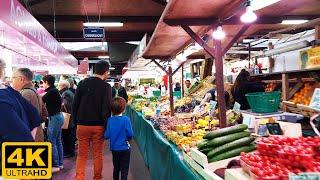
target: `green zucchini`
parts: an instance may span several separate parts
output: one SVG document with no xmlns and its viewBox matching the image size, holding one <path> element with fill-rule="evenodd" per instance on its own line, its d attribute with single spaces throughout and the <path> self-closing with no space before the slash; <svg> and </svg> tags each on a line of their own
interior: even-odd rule
<svg viewBox="0 0 320 180">
<path fill-rule="evenodd" d="M 205 154 L 206 154 L 212 150 L 212 148 L 204 148 L 199 150 L 201 151 L 201 152 Z"/>
<path fill-rule="evenodd" d="M 198 149 L 204 149 L 205 148 L 207 143 L 208 143 L 208 140 L 206 139 L 204 139 L 197 144 Z"/>
<path fill-rule="evenodd" d="M 225 151 L 233 149 L 239 147 L 247 145 L 253 142 L 255 139 L 255 138 L 251 136 L 249 137 L 245 137 L 228 143 L 213 149 L 209 152 L 207 154 L 208 158 L 210 158 L 217 154 L 222 153 L 220 152 L 225 152 Z"/>
<path fill-rule="evenodd" d="M 207 143 L 207 147 L 210 147 L 222 145 L 236 140 L 241 139 L 241 138 L 250 136 L 250 132 L 244 131 L 243 132 L 239 132 L 232 134 L 227 135 L 220 137 L 215 138 L 211 140 Z"/>
<path fill-rule="evenodd" d="M 225 159 L 231 158 L 232 157 L 239 156 L 241 152 L 250 152 L 254 150 L 256 149 L 254 148 L 256 148 L 254 144 L 249 144 L 251 145 L 246 146 L 231 150 L 226 152 L 213 157 L 208 160 L 210 162 L 208 163 L 219 161 Z"/>
<path fill-rule="evenodd" d="M 206 139 L 211 139 L 222 136 L 234 133 L 243 131 L 247 129 L 248 127 L 248 126 L 244 124 L 241 124 L 233 126 L 220 129 L 206 133 L 203 138 Z"/>
</svg>

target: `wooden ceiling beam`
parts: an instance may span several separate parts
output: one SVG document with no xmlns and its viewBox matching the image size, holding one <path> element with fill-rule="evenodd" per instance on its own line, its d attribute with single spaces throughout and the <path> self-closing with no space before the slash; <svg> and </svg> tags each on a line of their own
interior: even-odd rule
<svg viewBox="0 0 320 180">
<path fill-rule="evenodd" d="M 194 26 L 211 25 L 213 21 L 218 21 L 218 17 L 211 17 L 209 18 L 193 18 L 173 19 L 164 19 L 163 21 L 167 24 L 171 26 L 179 26 L 183 25 L 190 26 Z M 258 20 L 252 24 L 277 24 L 282 22 L 282 20 L 297 20 L 301 19 L 306 20 L 311 20 L 320 17 L 320 15 L 289 15 L 285 16 L 275 17 L 270 16 L 266 16 L 258 17 Z M 243 24 L 243 22 L 241 22 L 240 18 L 236 16 L 233 17 L 225 21 L 220 22 L 224 25 L 236 25 Z"/>
<path fill-rule="evenodd" d="M 101 16 L 100 18 L 100 22 L 126 22 L 145 23 L 157 23 L 160 17 L 161 16 Z M 55 16 L 56 22 L 64 21 L 63 22 L 83 21 L 84 22 L 88 21 L 88 20 L 93 22 L 99 20 L 99 16 L 90 16 L 89 15 L 87 19 L 87 16 L 79 15 L 57 15 Z M 34 16 L 38 21 L 43 22 L 53 22 L 54 20 L 54 16 L 52 15 L 36 15 Z"/>
</svg>

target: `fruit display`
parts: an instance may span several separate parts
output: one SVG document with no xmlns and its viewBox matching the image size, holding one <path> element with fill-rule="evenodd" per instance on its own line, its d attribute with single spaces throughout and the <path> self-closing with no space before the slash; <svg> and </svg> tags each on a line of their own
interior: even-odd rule
<svg viewBox="0 0 320 180">
<path fill-rule="evenodd" d="M 278 136 L 270 136 L 270 137 L 259 140 L 257 147 L 257 152 L 251 153 L 242 153 L 240 158 L 242 166 L 244 170 L 250 173 L 252 179 L 288 179 L 289 173 L 293 173 L 298 174 L 302 172 L 320 172 L 320 137 L 306 137 L 294 138 Z"/>
<path fill-rule="evenodd" d="M 202 140 L 204 133 L 205 135 L 205 130 L 201 129 L 197 129 L 199 130 L 192 130 L 186 134 L 177 132 L 175 131 L 167 131 L 165 134 L 166 138 L 171 141 L 178 146 L 178 147 L 186 152 L 187 152 L 191 149 L 189 148 L 195 147 L 198 142 Z"/>
<path fill-rule="evenodd" d="M 255 150 L 255 146 L 253 142 L 256 138 L 251 137 L 249 132 L 245 130 L 247 130 L 249 126 L 243 124 L 233 126 L 208 132 L 203 136 L 204 140 L 198 143 L 197 147 L 201 152 L 205 153 L 207 157 L 209 162 L 213 162 L 237 156 L 242 152 L 250 152 Z"/>
<path fill-rule="evenodd" d="M 302 89 L 300 89 L 300 91 L 294 94 L 293 98 L 290 101 L 296 104 L 309 105 L 311 101 L 312 95 L 314 91 L 315 87 L 309 83 L 305 83 Z"/>
</svg>

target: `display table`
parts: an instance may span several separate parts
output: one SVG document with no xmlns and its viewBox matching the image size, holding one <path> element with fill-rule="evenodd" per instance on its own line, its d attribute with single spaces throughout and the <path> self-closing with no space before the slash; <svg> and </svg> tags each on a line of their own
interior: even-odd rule
<svg viewBox="0 0 320 180">
<path fill-rule="evenodd" d="M 169 142 L 163 135 L 160 131 L 154 129 L 153 125 L 149 121 L 144 118 L 142 114 L 136 111 L 129 106 L 126 109 L 126 114 L 131 120 L 135 137 L 134 138 L 138 145 L 141 153 L 144 159 L 146 165 L 149 169 L 152 179 L 172 179 L 195 180 L 202 179 L 197 173 L 184 162 L 182 154 L 180 150 L 174 145 Z"/>
</svg>

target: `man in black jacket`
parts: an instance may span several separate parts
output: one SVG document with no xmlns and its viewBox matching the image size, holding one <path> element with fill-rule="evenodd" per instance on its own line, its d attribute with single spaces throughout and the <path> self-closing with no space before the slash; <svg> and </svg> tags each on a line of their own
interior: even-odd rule
<svg viewBox="0 0 320 180">
<path fill-rule="evenodd" d="M 106 120 L 111 114 L 111 101 L 112 97 L 111 92 L 111 86 L 105 82 L 109 74 L 109 66 L 108 62 L 104 61 L 100 61 L 96 63 L 94 69 L 95 75 L 91 77 L 85 79 L 80 82 L 77 87 L 74 100 L 73 105 L 72 113 L 74 121 L 77 122 L 77 136 L 79 148 L 79 153 L 77 157 L 76 168 L 76 179 L 84 179 L 86 166 L 87 156 L 89 152 L 90 143 L 92 143 L 94 164 L 94 180 L 102 179 L 103 158 L 104 142 L 103 135 L 104 131 L 104 127 Z"/>
<path fill-rule="evenodd" d="M 128 103 L 128 96 L 125 88 L 121 86 L 120 82 L 118 81 L 120 80 L 115 80 L 114 85 L 112 89 L 112 98 L 117 97 L 119 97 L 117 96 L 124 98 Z"/>
</svg>

